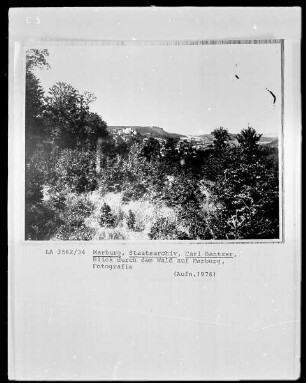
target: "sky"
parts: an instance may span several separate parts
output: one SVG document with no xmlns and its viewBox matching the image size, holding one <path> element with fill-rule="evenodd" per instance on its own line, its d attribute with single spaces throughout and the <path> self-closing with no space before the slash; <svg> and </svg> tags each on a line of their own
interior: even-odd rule
<svg viewBox="0 0 306 383">
<path fill-rule="evenodd" d="M 37 70 L 37 74 L 46 92 L 55 82 L 62 81 L 71 84 L 81 92 L 88 91 L 93 92 L 97 98 L 91 105 L 91 110 L 98 113 L 110 125 L 158 126 L 169 132 L 191 135 L 206 134 L 221 126 L 228 129 L 230 133 L 237 133 L 249 125 L 265 136 L 278 136 L 281 128 L 281 51 L 280 44 L 222 44 L 217 45 L 137 46 L 48 46 L 50 70 Z M 268 89 L 276 96 L 275 105 L 273 96 Z"/>
</svg>

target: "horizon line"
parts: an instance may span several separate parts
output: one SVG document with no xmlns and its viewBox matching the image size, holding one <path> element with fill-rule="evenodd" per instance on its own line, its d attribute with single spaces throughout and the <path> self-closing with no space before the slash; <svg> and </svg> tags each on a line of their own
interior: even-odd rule
<svg viewBox="0 0 306 383">
<path fill-rule="evenodd" d="M 162 130 L 167 133 L 171 134 L 175 134 L 185 136 L 195 136 L 210 135 L 213 133 L 211 132 L 207 133 L 195 134 L 188 134 L 184 133 L 170 132 L 159 126 L 155 125 L 132 125 L 134 124 L 126 125 L 108 125 L 107 123 L 107 128 L 111 128 L 115 127 L 116 128 L 120 127 L 125 128 L 157 128 Z M 279 137 L 278 135 L 273 133 L 273 135 L 270 133 L 265 133 L 267 134 L 262 134 L 262 137 L 276 138 L 280 138 Z M 227 129 L 229 134 L 240 134 L 238 133 L 233 133 Z M 259 131 L 258 134 L 261 134 Z"/>
</svg>

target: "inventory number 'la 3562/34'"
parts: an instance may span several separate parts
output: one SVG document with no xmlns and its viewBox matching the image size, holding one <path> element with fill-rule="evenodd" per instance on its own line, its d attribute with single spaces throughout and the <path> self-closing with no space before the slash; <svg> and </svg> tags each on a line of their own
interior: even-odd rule
<svg viewBox="0 0 306 383">
<path fill-rule="evenodd" d="M 45 249 L 45 255 L 71 255 L 82 256 L 86 254 L 85 249 L 53 249 Z"/>
</svg>

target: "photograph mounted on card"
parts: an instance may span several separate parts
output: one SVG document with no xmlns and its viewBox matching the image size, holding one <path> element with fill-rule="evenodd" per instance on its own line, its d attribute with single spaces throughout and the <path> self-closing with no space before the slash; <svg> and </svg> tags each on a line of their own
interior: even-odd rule
<svg viewBox="0 0 306 383">
<path fill-rule="evenodd" d="M 18 8 L 10 10 L 9 55 L 9 131 L 8 236 L 9 241 L 8 272 L 8 374 L 10 379 L 45 381 L 158 380 L 258 380 L 297 379 L 300 373 L 301 141 L 300 49 L 301 45 L 301 13 L 299 8 L 198 7 L 64 8 Z"/>
</svg>

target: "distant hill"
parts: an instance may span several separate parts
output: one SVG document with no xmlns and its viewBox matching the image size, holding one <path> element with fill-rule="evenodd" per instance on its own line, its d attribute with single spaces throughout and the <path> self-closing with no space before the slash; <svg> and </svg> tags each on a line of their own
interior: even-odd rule
<svg viewBox="0 0 306 383">
<path fill-rule="evenodd" d="M 183 140 L 188 140 L 195 141 L 205 146 L 211 145 L 214 139 L 212 134 L 196 135 L 186 135 L 175 133 L 170 133 L 166 131 L 162 128 L 154 126 L 132 126 L 108 126 L 109 132 L 115 134 L 122 134 L 126 136 L 130 135 L 132 131 L 136 131 L 139 134 L 144 137 L 149 137 L 162 139 L 171 138 L 175 138 Z M 278 138 L 274 137 L 266 137 L 262 136 L 258 144 L 274 147 L 278 147 Z M 237 134 L 230 133 L 230 137 L 231 141 L 236 141 Z"/>
<path fill-rule="evenodd" d="M 264 142 L 262 142 L 262 144 L 272 147 L 278 147 L 278 139 L 276 138 L 267 138 L 269 139 Z"/>
<path fill-rule="evenodd" d="M 170 133 L 161 128 L 153 126 L 108 126 L 108 130 L 111 132 L 116 132 L 123 131 L 127 129 L 131 129 L 144 136 L 156 138 L 178 138 L 183 137 L 183 135 L 175 133 Z"/>
</svg>

